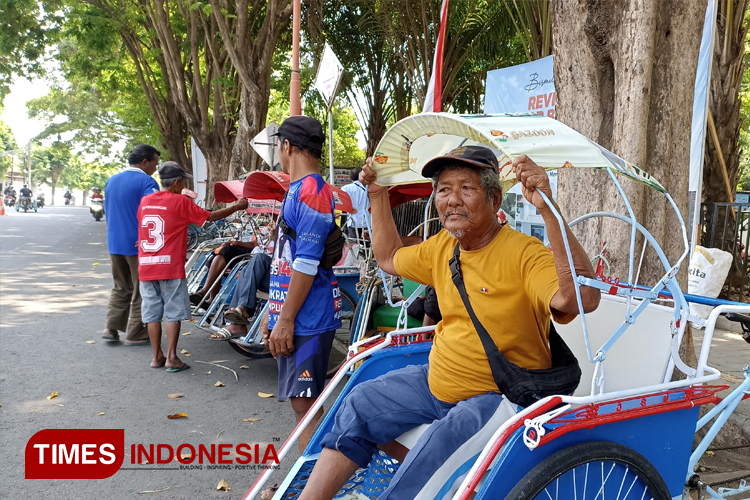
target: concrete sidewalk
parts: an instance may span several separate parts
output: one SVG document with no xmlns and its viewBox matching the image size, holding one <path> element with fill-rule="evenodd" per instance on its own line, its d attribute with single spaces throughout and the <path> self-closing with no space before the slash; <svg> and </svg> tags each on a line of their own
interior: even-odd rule
<svg viewBox="0 0 750 500">
<path fill-rule="evenodd" d="M 730 385 L 733 390 L 744 380 L 743 368 L 750 363 L 750 344 L 744 341 L 739 333 L 716 328 L 712 341 L 708 361 L 708 365 L 717 369 L 722 373 L 722 380 L 718 383 Z M 740 402 L 731 419 L 742 428 L 746 437 L 750 440 L 750 399 Z M 701 349 L 704 331 L 693 329 L 693 337 L 697 355 Z M 729 390 L 718 394 L 722 396 L 727 395 Z M 736 330 L 741 331 L 740 324 L 736 324 Z M 725 322 L 723 326 L 735 324 L 730 322 Z"/>
</svg>

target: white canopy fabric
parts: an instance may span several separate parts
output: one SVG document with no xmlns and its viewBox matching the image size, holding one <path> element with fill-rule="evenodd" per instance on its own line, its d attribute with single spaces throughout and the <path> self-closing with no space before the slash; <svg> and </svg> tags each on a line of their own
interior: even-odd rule
<svg viewBox="0 0 750 500">
<path fill-rule="evenodd" d="M 534 114 L 460 115 L 445 113 L 423 113 L 402 119 L 388 130 L 377 147 L 373 160 L 373 166 L 378 175 L 378 184 L 387 186 L 426 181 L 421 175 L 422 168 L 430 160 L 460 146 L 482 144 L 494 150 L 497 156 L 500 168 L 500 176 L 504 189 L 515 183 L 515 176 L 511 171 L 511 163 L 514 158 L 526 154 L 539 165 L 548 170 L 560 168 L 601 168 L 610 167 L 615 172 L 647 184 L 662 192 L 666 192 L 660 183 L 645 172 L 615 155 L 557 120 Z"/>
</svg>

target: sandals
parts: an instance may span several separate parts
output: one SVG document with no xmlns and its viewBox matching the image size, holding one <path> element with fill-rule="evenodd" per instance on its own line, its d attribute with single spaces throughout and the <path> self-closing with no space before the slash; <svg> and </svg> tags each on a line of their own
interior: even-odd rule
<svg viewBox="0 0 750 500">
<path fill-rule="evenodd" d="M 249 319 L 244 317 L 239 309 L 239 305 L 237 308 L 231 309 L 227 311 L 224 315 L 224 319 L 238 325 L 249 325 Z"/>
<path fill-rule="evenodd" d="M 189 298 L 191 305 L 196 306 L 200 304 L 203 300 L 204 296 L 198 293 L 192 293 L 194 294 L 190 294 Z"/>
<path fill-rule="evenodd" d="M 222 328 L 212 334 L 209 338 L 210 340 L 219 341 L 225 341 L 239 337 L 245 334 L 234 334 L 230 332 L 227 328 Z"/>
</svg>

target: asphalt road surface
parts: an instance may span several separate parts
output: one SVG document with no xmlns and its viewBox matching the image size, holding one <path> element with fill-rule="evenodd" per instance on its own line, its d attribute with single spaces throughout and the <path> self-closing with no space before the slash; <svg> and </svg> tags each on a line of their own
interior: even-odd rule
<svg viewBox="0 0 750 500">
<path fill-rule="evenodd" d="M 278 449 L 294 426 L 294 415 L 289 404 L 258 396 L 258 392 L 277 394 L 277 371 L 274 359 L 253 360 L 236 353 L 223 342 L 210 341 L 194 322 L 184 322 L 178 348 L 187 350 L 192 357 L 181 356 L 192 368 L 176 374 L 150 368 L 151 347 L 131 347 L 100 339 L 112 280 L 106 243 L 106 222 L 95 222 L 85 206 L 41 208 L 38 213 L 12 213 L 0 219 L 0 429 L 0 497 L 10 499 L 151 499 L 242 498 L 260 472 L 234 469 L 172 470 L 180 465 L 175 461 L 168 465 L 131 464 L 130 443 L 199 445 L 275 443 Z M 31 436 L 44 429 L 94 429 L 98 428 L 125 429 L 125 456 L 123 467 L 137 470 L 119 470 L 113 477 L 100 480 L 25 480 L 24 475 L 24 449 Z M 297 457 L 296 448 L 270 482 L 280 482 Z M 239 382 L 230 371 L 198 362 L 217 362 L 238 372 Z M 217 484 L 225 479 L 232 491 L 216 491 Z M 186 412 L 187 418 L 169 420 L 167 415 Z M 172 400 L 166 395 L 180 393 L 185 396 Z M 245 418 L 261 419 L 246 423 Z M 57 391 L 57 398 L 46 398 Z M 217 380 L 226 386 L 215 387 Z"/>
</svg>

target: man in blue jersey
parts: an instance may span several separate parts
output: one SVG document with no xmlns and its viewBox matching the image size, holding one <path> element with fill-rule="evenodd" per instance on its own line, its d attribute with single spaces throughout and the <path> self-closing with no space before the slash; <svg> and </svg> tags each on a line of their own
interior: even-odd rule
<svg viewBox="0 0 750 500">
<path fill-rule="evenodd" d="M 270 336 L 265 328 L 266 341 L 279 366 L 279 401 L 290 400 L 298 422 L 302 419 L 324 388 L 329 357 L 336 329 L 341 327 L 342 301 L 332 268 L 324 269 L 321 265 L 326 239 L 335 227 L 333 193 L 320 174 L 320 160 L 324 138 L 321 124 L 310 116 L 292 116 L 279 127 L 277 141 L 282 170 L 290 175 L 290 187 L 283 204 L 271 263 L 269 324 Z M 299 440 L 300 450 L 304 450 L 318 421 L 323 414 L 322 408 L 303 432 Z"/>
<path fill-rule="evenodd" d="M 138 225 L 137 212 L 141 199 L 145 196 L 159 191 L 159 186 L 151 176 L 156 170 L 160 155 L 157 149 L 149 145 L 138 145 L 129 154 L 129 167 L 110 178 L 105 187 L 105 209 L 107 225 L 107 243 L 110 256 L 114 287 L 111 291 L 103 338 L 110 341 L 119 341 L 119 330 L 126 333 L 125 345 L 145 345 L 149 343 L 147 330 L 141 319 L 141 298 L 139 290 L 138 261 Z"/>
</svg>

